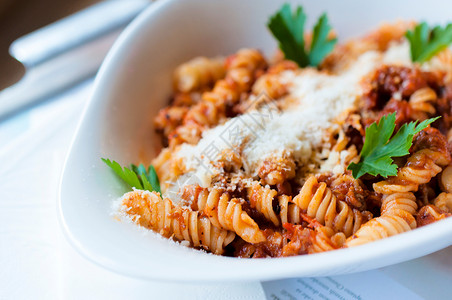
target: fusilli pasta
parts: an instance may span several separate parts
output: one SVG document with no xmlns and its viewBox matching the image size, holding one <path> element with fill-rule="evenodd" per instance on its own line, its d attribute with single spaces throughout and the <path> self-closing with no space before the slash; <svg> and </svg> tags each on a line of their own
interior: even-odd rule
<svg viewBox="0 0 452 300">
<path fill-rule="evenodd" d="M 194 247 L 201 247 L 216 254 L 222 254 L 224 251 L 224 247 L 231 243 L 235 236 L 234 232 L 225 230 L 214 226 L 207 217 L 203 217 L 197 212 L 173 204 L 171 200 L 167 199 L 163 199 L 155 192 L 151 193 L 140 191 L 135 191 L 127 193 L 124 197 L 123 202 L 126 213 L 132 216 L 139 225 L 153 230 L 165 237 L 172 237 L 178 241 L 188 241 Z"/>
<path fill-rule="evenodd" d="M 273 156 L 268 158 L 263 162 L 258 171 L 258 176 L 262 179 L 264 183 L 271 185 L 280 184 L 286 181 L 295 177 L 295 172 L 296 166 L 294 160 L 291 156 L 286 154 L 281 156 Z"/>
<path fill-rule="evenodd" d="M 442 220 L 446 218 L 451 215 L 449 213 L 445 213 L 442 211 L 437 207 L 435 205 L 429 204 L 430 205 L 423 206 L 419 211 L 417 217 L 417 222 L 418 226 L 424 226 L 440 220 Z"/>
<path fill-rule="evenodd" d="M 416 119 L 425 119 L 434 114 L 435 114 L 436 110 L 434 104 L 437 98 L 436 92 L 429 87 L 425 87 L 420 89 L 416 91 L 410 96 L 409 103 L 411 107 L 414 111 L 412 116 Z"/>
<path fill-rule="evenodd" d="M 444 192 L 440 194 L 433 200 L 433 204 L 439 209 L 443 212 L 448 213 L 452 213 L 452 193 L 448 193 Z"/>
<path fill-rule="evenodd" d="M 398 170 L 397 176 L 391 177 L 387 180 L 378 182 L 373 185 L 375 191 L 382 194 L 387 194 L 403 192 L 417 191 L 420 184 L 424 184 L 430 181 L 434 177 L 441 172 L 443 167 L 449 164 L 450 158 L 445 141 L 437 142 L 435 140 L 435 143 L 417 151 L 409 157 L 405 166 Z M 431 129 L 429 132 L 435 133 L 434 137 L 438 136 L 436 130 Z M 428 143 L 431 144 L 434 139 L 430 139 Z M 430 136 L 427 132 L 426 136 Z"/>
<path fill-rule="evenodd" d="M 225 78 L 217 81 L 212 91 L 203 93 L 201 101 L 189 109 L 184 118 L 182 124 L 175 129 L 173 133 L 169 135 L 169 145 L 173 147 L 184 142 L 189 143 L 195 143 L 200 139 L 202 130 L 193 131 L 184 129 L 187 125 L 193 127 L 193 123 L 198 125 L 197 128 L 207 128 L 217 124 L 222 119 L 226 117 L 226 110 L 227 106 L 237 104 L 242 94 L 248 92 L 260 70 L 266 68 L 267 64 L 264 58 L 258 51 L 251 49 L 241 49 L 236 55 L 229 57 L 226 61 L 226 73 Z"/>
<path fill-rule="evenodd" d="M 195 186 L 186 186 L 185 189 L 186 192 L 184 197 L 186 201 L 190 202 L 194 210 L 202 211 L 207 216 L 214 226 L 236 232 L 243 240 L 252 243 L 258 243 L 265 240 L 264 236 L 256 223 L 243 209 L 239 199 L 231 198 L 229 194 L 217 188 L 213 188 L 210 192 L 206 189 Z"/>
<path fill-rule="evenodd" d="M 282 195 L 277 198 L 277 191 L 263 186 L 259 182 L 254 182 L 247 190 L 250 206 L 263 214 L 266 219 L 270 221 L 276 226 L 286 223 L 299 224 L 301 221 L 300 214 L 301 210 L 296 204 L 292 203 L 292 196 Z M 273 205 L 274 200 L 276 200 L 278 206 L 279 216 Z"/>
<path fill-rule="evenodd" d="M 409 53 L 409 45 L 405 37 L 406 30 L 414 27 L 413 22 L 401 22 L 392 25 L 386 24 L 363 38 L 340 45 L 316 68 L 299 68 L 295 62 L 284 60 L 282 54 L 270 64 L 257 49 L 243 49 L 223 59 L 199 57 L 179 66 L 174 73 L 174 92 L 168 107 L 161 109 L 154 120 L 155 130 L 161 135 L 164 148 L 152 162 L 160 181 L 161 194 L 136 191 L 123 195 L 123 210 L 133 221 L 164 236 L 219 254 L 258 258 L 308 254 L 355 246 L 399 234 L 451 216 L 452 212 L 452 128 L 452 52 L 448 48 L 421 65 L 412 63 L 408 56 L 400 61 L 400 55 Z M 423 130 L 415 134 L 408 155 L 391 157 L 397 167 L 397 175 L 384 178 L 369 172 L 359 178 L 346 167 L 365 160 L 364 150 L 368 127 L 390 113 L 394 113 L 394 137 L 406 123 L 440 117 Z M 307 46 L 313 36 L 307 34 Z"/>
<path fill-rule="evenodd" d="M 309 217 L 314 218 L 323 225 L 333 229 L 337 232 L 343 232 L 346 236 L 350 236 L 359 229 L 365 219 L 360 211 L 351 209 L 344 201 L 338 201 L 331 191 L 323 181 L 319 183 L 314 176 L 310 176 L 305 183 L 297 196 L 294 197 L 293 202 L 304 211 Z"/>
<path fill-rule="evenodd" d="M 198 57 L 179 66 L 174 73 L 174 85 L 176 91 L 185 92 L 190 92 L 200 90 L 214 83 L 218 80 L 223 78 L 225 73 L 224 63 L 222 58 L 215 58 L 211 59 L 204 57 Z"/>
<path fill-rule="evenodd" d="M 359 245 L 408 231 L 412 229 L 416 228 L 417 224 L 413 214 L 415 214 L 417 208 L 416 199 L 412 193 L 396 193 L 385 196 L 382 205 L 381 212 L 381 216 L 371 220 L 365 224 L 351 237 L 347 240 L 346 245 L 348 247 Z"/>
<path fill-rule="evenodd" d="M 372 219 L 363 225 L 354 235 L 347 239 L 345 246 L 350 247 L 359 245 L 385 238 L 398 234 L 411 230 L 410 225 L 403 218 L 396 215 L 385 215 Z"/>
</svg>

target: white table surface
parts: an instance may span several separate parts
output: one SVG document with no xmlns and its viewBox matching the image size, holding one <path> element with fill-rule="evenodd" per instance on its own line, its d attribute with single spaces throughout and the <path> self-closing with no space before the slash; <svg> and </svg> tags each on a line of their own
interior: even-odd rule
<svg viewBox="0 0 452 300">
<path fill-rule="evenodd" d="M 264 291 L 260 282 L 254 282 L 235 284 L 224 283 L 214 284 L 186 284 L 144 281 L 122 276 L 103 269 L 84 259 L 68 244 L 60 230 L 57 218 L 56 207 L 58 186 L 64 160 L 83 108 L 92 88 L 92 79 L 34 108 L 20 114 L 0 124 L 0 295 L 0 299 L 265 299 Z M 447 299 L 452 284 L 452 246 L 437 253 L 412 261 L 374 271 L 356 275 L 356 284 L 370 284 L 362 280 L 368 280 L 377 273 L 383 274 L 386 280 L 394 281 L 426 299 Z M 379 299 L 378 290 L 367 295 L 361 293 L 362 299 Z M 399 294 L 393 299 L 407 299 L 409 294 Z"/>
</svg>

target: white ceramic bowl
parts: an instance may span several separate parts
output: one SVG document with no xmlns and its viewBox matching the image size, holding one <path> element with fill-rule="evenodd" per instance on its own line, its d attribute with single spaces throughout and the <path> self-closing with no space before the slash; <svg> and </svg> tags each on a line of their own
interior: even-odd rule
<svg viewBox="0 0 452 300">
<path fill-rule="evenodd" d="M 127 28 L 108 55 L 96 79 L 94 92 L 86 108 L 67 160 L 61 184 L 59 210 L 62 227 L 69 241 L 83 256 L 100 265 L 123 274 L 142 278 L 184 281 L 221 281 L 264 280 L 300 276 L 319 276 L 361 271 L 397 263 L 431 253 L 452 244 L 452 218 L 403 234 L 359 247 L 312 255 L 275 259 L 241 259 L 210 255 L 177 245 L 154 234 L 143 234 L 135 225 L 118 222 L 110 215 L 112 201 L 122 195 L 126 188 L 110 169 L 101 162 L 100 157 L 108 157 L 125 164 L 154 155 L 157 141 L 153 135 L 152 118 L 166 103 L 171 92 L 171 73 L 178 64 L 198 55 L 213 56 L 230 54 L 243 47 L 260 48 L 269 56 L 277 47 L 265 26 L 268 16 L 276 11 L 283 3 L 275 0 L 182 1 L 161 1 L 152 5 Z M 364 33 L 384 20 L 409 19 L 444 22 L 449 20 L 452 2 L 432 0 L 426 4 L 422 1 L 332 1 L 305 1 L 303 4 L 307 12 L 309 26 L 324 11 L 328 12 L 331 22 L 342 39 Z"/>
</svg>

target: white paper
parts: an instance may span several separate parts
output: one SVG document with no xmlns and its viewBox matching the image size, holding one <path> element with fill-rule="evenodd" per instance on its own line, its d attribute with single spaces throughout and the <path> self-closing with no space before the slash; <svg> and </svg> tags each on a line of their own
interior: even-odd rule
<svg viewBox="0 0 452 300">
<path fill-rule="evenodd" d="M 365 272 L 347 275 L 327 277 L 290 279 L 284 280 L 266 282 L 262 283 L 263 288 L 267 299 L 278 300 L 296 300 L 294 299 L 315 300 L 319 299 L 326 300 L 379 300 L 381 299 L 418 300 L 424 299 L 390 277 L 379 271 L 369 271 Z"/>
</svg>

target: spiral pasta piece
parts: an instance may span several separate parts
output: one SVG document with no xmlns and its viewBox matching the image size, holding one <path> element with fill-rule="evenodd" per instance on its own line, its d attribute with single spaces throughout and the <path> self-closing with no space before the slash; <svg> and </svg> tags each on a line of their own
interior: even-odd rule
<svg viewBox="0 0 452 300">
<path fill-rule="evenodd" d="M 301 220 L 300 215 L 301 210 L 292 200 L 292 196 L 282 195 L 277 197 L 277 191 L 263 186 L 259 182 L 254 182 L 248 189 L 248 199 L 251 207 L 263 214 L 266 219 L 270 221 L 276 226 L 278 226 L 282 223 L 300 224 Z M 279 215 L 275 210 L 273 206 L 274 199 L 276 200 L 279 208 Z"/>
<path fill-rule="evenodd" d="M 278 99 L 284 96 L 288 93 L 288 84 L 283 81 L 279 75 L 283 72 L 289 70 L 296 70 L 297 66 L 293 61 L 284 60 L 273 65 L 269 68 L 267 73 L 258 78 L 252 88 L 253 95 L 258 95 L 264 93 L 269 97 L 273 99 Z"/>
<path fill-rule="evenodd" d="M 351 237 L 347 240 L 346 245 L 347 247 L 359 245 L 387 237 L 414 229 L 418 226 L 414 215 L 417 211 L 416 197 L 411 193 L 407 192 L 405 193 L 397 193 L 384 196 L 381 211 L 381 216 L 371 220 L 365 224 Z"/>
<path fill-rule="evenodd" d="M 424 226 L 446 218 L 450 216 L 452 214 L 443 211 L 436 206 L 431 204 L 424 206 L 419 210 L 417 217 L 417 222 L 418 226 Z"/>
<path fill-rule="evenodd" d="M 280 224 L 279 219 L 273 208 L 273 199 L 277 196 L 277 191 L 272 189 L 263 187 L 259 183 L 255 182 L 248 190 L 248 197 L 251 207 L 256 209 L 264 215 L 266 219 L 270 220 L 271 222 L 277 226 Z"/>
<path fill-rule="evenodd" d="M 282 224 L 288 223 L 295 224 L 300 224 L 302 220 L 300 216 L 301 210 L 295 203 L 292 203 L 292 196 L 282 195 L 278 197 L 278 202 L 280 210 L 279 216 Z"/>
<path fill-rule="evenodd" d="M 348 238 L 345 244 L 346 247 L 351 247 L 360 245 L 377 240 L 389 237 L 398 234 L 411 230 L 411 226 L 406 222 L 404 218 L 396 215 L 384 215 L 379 217 L 372 219 L 363 225 L 352 237 Z"/>
<path fill-rule="evenodd" d="M 406 192 L 417 191 L 420 184 L 424 184 L 429 182 L 434 177 L 442 171 L 442 166 L 447 165 L 450 159 L 443 151 L 437 151 L 429 149 L 423 149 L 414 153 L 408 160 L 404 167 L 400 168 L 396 176 L 391 177 L 387 180 L 375 183 L 373 185 L 374 190 L 379 193 L 384 194 L 401 193 Z"/>
<path fill-rule="evenodd" d="M 381 215 L 394 215 L 398 216 L 402 218 L 410 225 L 411 229 L 416 228 L 416 221 L 414 217 L 417 211 L 418 205 L 417 207 L 416 198 L 412 193 L 409 192 L 405 193 L 397 193 L 389 195 L 384 195 L 381 210 Z"/>
<path fill-rule="evenodd" d="M 305 228 L 309 233 L 309 240 L 310 242 L 307 247 L 307 253 L 316 253 L 333 250 L 342 247 L 346 240 L 345 234 L 341 232 L 336 232 L 331 228 L 320 224 L 317 220 L 312 218 L 307 215 L 302 213 L 301 217 L 307 224 L 307 228 Z M 290 225 L 288 228 L 290 229 Z"/>
<path fill-rule="evenodd" d="M 167 187 L 169 182 L 180 174 L 180 168 L 179 170 L 180 163 L 179 165 L 174 157 L 172 152 L 166 148 L 161 151 L 157 157 L 152 160 L 152 164 L 156 170 L 157 174 L 162 186 L 164 191 Z"/>
<path fill-rule="evenodd" d="M 259 168 L 258 173 L 259 177 L 267 184 L 272 185 L 280 184 L 291 178 L 295 177 L 296 165 L 294 159 L 289 155 L 285 154 L 281 156 L 273 156 L 268 158 L 264 160 Z"/>
<path fill-rule="evenodd" d="M 448 48 L 447 48 L 435 55 L 427 64 L 430 69 L 440 70 L 441 71 L 445 72 L 445 76 L 444 80 L 446 84 L 452 82 L 452 51 Z"/>
<path fill-rule="evenodd" d="M 175 71 L 173 76 L 174 78 L 174 86 L 176 91 L 183 92 L 190 92 L 200 90 L 212 84 L 218 80 L 224 77 L 225 73 L 224 62 L 224 58 L 215 58 L 197 57 L 179 66 Z"/>
<path fill-rule="evenodd" d="M 243 240 L 252 243 L 258 243 L 264 241 L 265 237 L 255 221 L 243 210 L 239 199 L 231 198 L 228 193 L 225 192 L 218 188 L 213 188 L 210 192 L 206 189 L 201 188 L 199 192 L 192 193 L 192 199 L 190 199 L 192 206 L 195 210 L 203 211 L 207 216 L 214 226 L 236 232 Z M 200 187 L 192 187 L 196 189 Z"/>
<path fill-rule="evenodd" d="M 448 193 L 452 193 L 452 165 L 450 165 L 446 167 L 441 174 L 440 178 L 439 183 L 441 190 Z"/>
<path fill-rule="evenodd" d="M 412 109 L 416 111 L 423 112 L 427 114 L 433 115 L 436 111 L 434 105 L 432 104 L 436 101 L 437 97 L 436 92 L 430 88 L 429 87 L 425 87 L 420 89 L 416 91 L 410 96 L 409 103 Z M 426 117 L 428 116 L 424 116 L 424 118 Z"/>
<path fill-rule="evenodd" d="M 308 253 L 317 253 L 334 250 L 340 248 L 345 242 L 345 236 L 343 232 L 335 233 L 333 229 L 325 226 L 316 228 L 311 236 L 311 240 L 312 244 L 308 249 Z"/>
<path fill-rule="evenodd" d="M 160 233 L 163 237 L 172 237 L 178 241 L 188 241 L 192 247 L 201 247 L 216 254 L 222 254 L 224 251 L 224 247 L 231 243 L 235 237 L 236 233 L 215 227 L 208 218 L 200 216 L 198 212 L 179 206 L 173 204 L 171 200 L 167 199 L 162 199 L 159 194 L 135 190 L 124 195 L 122 204 L 125 208 L 124 211 L 131 216 L 135 222 L 144 227 Z"/>
<path fill-rule="evenodd" d="M 443 212 L 448 213 L 452 213 L 452 193 L 448 193 L 444 192 L 440 194 L 433 200 L 433 204 L 437 207 Z"/>
<path fill-rule="evenodd" d="M 387 180 L 372 184 L 375 191 L 382 194 L 389 194 L 403 192 L 417 191 L 420 184 L 428 183 L 431 179 L 441 172 L 443 168 L 449 164 L 451 160 L 450 154 L 445 137 L 435 128 L 429 127 L 415 135 L 412 148 L 414 152 L 408 159 L 405 165 L 399 169 L 396 176 L 389 177 Z"/>
<path fill-rule="evenodd" d="M 161 133 L 166 137 L 176 128 L 180 125 L 184 117 L 188 111 L 188 107 L 182 106 L 170 106 L 160 110 L 157 116 L 155 117 L 154 122 L 155 130 L 160 133 Z"/>
<path fill-rule="evenodd" d="M 452 141 L 452 128 L 448 130 L 446 137 L 448 142 L 451 143 Z"/>
<path fill-rule="evenodd" d="M 303 210 L 309 217 L 314 218 L 321 224 L 331 228 L 336 232 L 343 232 L 346 236 L 350 236 L 358 230 L 363 223 L 367 220 L 361 212 L 350 208 L 344 201 L 338 201 L 331 191 L 323 181 L 319 183 L 314 176 L 310 176 L 305 183 L 297 196 L 294 197 L 293 202 Z"/>
<path fill-rule="evenodd" d="M 184 127 L 189 126 L 194 123 L 204 128 L 208 128 L 219 123 L 221 119 L 226 118 L 226 109 L 240 101 L 242 93 L 248 92 L 255 80 L 260 70 L 266 68 L 267 64 L 263 56 L 259 51 L 252 49 L 242 49 L 226 60 L 226 73 L 225 78 L 217 81 L 212 90 L 202 94 L 201 101 L 189 109 L 184 118 L 182 124 L 175 129 L 173 133 L 169 135 L 169 145 L 173 147 L 184 142 L 195 143 L 201 138 L 201 132 L 197 131 L 184 130 Z"/>
</svg>

